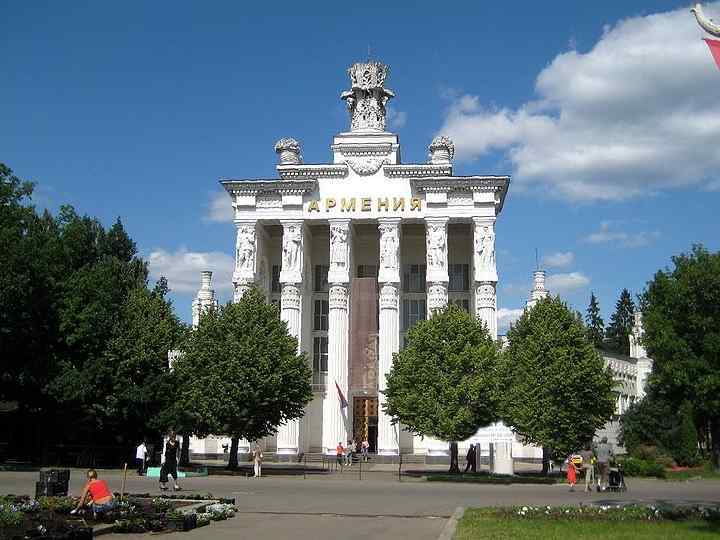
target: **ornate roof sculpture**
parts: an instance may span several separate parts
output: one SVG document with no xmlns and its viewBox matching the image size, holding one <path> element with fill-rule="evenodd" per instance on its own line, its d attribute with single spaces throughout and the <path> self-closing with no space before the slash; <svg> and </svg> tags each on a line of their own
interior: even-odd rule
<svg viewBox="0 0 720 540">
<path fill-rule="evenodd" d="M 720 25 L 716 23 L 705 15 L 701 5 L 698 1 L 691 10 L 700 26 L 704 30 L 708 33 L 716 37 L 720 37 Z"/>
<path fill-rule="evenodd" d="M 341 99 L 345 101 L 351 118 L 351 131 L 375 131 L 384 132 L 386 124 L 386 102 L 395 95 L 391 90 L 384 88 L 384 83 L 389 71 L 389 67 L 380 62 L 371 61 L 364 63 L 355 63 L 347 70 L 351 80 L 351 90 L 342 92 Z"/>
<path fill-rule="evenodd" d="M 454 157 L 454 144 L 449 137 L 442 135 L 434 138 L 428 148 L 430 153 L 430 163 L 435 164 L 450 164 Z"/>
<path fill-rule="evenodd" d="M 279 165 L 291 165 L 302 164 L 303 160 L 301 153 L 300 143 L 292 138 L 282 138 L 276 142 L 274 148 L 279 157 Z"/>
</svg>

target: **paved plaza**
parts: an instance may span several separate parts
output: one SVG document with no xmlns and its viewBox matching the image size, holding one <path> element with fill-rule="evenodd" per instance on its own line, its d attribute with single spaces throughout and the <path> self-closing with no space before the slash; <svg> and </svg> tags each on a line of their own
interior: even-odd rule
<svg viewBox="0 0 720 540">
<path fill-rule="evenodd" d="M 720 503 L 720 481 L 670 482 L 646 479 L 629 479 L 629 490 L 623 494 L 595 493 L 587 495 L 580 492 L 570 493 L 565 485 L 515 485 L 509 486 L 428 482 L 417 479 L 405 479 L 401 482 L 390 472 L 371 473 L 362 480 L 352 471 L 341 474 L 308 477 L 296 476 L 271 476 L 255 479 L 242 476 L 217 476 L 185 478 L 182 486 L 187 493 L 202 492 L 224 497 L 235 497 L 240 512 L 236 518 L 187 533 L 187 537 L 220 538 L 314 539 L 338 535 L 352 539 L 383 538 L 411 538 L 418 540 L 438 538 L 447 520 L 458 506 L 546 505 L 575 504 L 582 502 L 627 502 L 654 503 L 665 501 L 680 503 Z M 37 472 L 0 472 L 0 493 L 33 494 Z M 133 493 L 159 493 L 157 480 L 128 474 L 126 491 Z M 119 491 L 123 475 L 118 471 L 100 471 L 101 477 L 108 480 L 112 489 Z M 76 494 L 81 490 L 84 470 L 74 469 L 71 476 L 71 493 Z M 127 540 L 142 537 L 122 535 Z"/>
</svg>

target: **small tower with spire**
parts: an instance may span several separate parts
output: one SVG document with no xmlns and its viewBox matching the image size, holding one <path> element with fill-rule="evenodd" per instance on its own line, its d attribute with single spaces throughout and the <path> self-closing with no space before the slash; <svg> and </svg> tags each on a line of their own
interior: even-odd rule
<svg viewBox="0 0 720 540">
<path fill-rule="evenodd" d="M 533 288 L 531 292 L 530 297 L 526 304 L 526 309 L 530 309 L 540 300 L 549 297 L 549 292 L 545 287 L 545 282 L 546 274 L 545 270 L 537 269 L 533 273 Z"/>
<path fill-rule="evenodd" d="M 193 328 L 197 328 L 200 320 L 201 314 L 211 308 L 216 309 L 218 306 L 218 302 L 215 296 L 215 292 L 211 287 L 212 275 L 212 271 L 201 271 L 201 286 L 192 304 L 192 322 Z"/>
</svg>

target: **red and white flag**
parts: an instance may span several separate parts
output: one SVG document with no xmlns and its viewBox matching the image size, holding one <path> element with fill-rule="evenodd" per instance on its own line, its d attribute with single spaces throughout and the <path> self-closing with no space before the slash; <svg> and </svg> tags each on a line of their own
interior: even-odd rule
<svg viewBox="0 0 720 540">
<path fill-rule="evenodd" d="M 337 382 L 336 380 L 335 382 L 336 388 L 339 396 L 341 409 L 346 408 L 348 407 L 348 403 L 346 399 Z"/>
<path fill-rule="evenodd" d="M 720 41 L 716 40 L 713 40 L 705 38 L 704 40 L 707 44 L 714 59 L 719 69 L 720 67 Z"/>
</svg>

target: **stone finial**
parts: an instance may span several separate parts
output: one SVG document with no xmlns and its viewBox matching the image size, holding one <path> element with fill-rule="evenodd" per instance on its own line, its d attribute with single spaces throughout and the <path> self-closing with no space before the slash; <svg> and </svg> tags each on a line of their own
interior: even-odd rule
<svg viewBox="0 0 720 540">
<path fill-rule="evenodd" d="M 294 165 L 303 163 L 303 158 L 301 154 L 301 148 L 299 142 L 292 138 L 283 138 L 277 141 L 274 148 L 279 157 L 279 165 Z"/>
<path fill-rule="evenodd" d="M 454 144 L 449 137 L 442 135 L 434 138 L 428 148 L 430 153 L 430 163 L 435 164 L 450 164 L 454 157 Z"/>
<path fill-rule="evenodd" d="M 345 101 L 351 118 L 351 131 L 384 131 L 386 124 L 386 102 L 395 95 L 391 90 L 384 88 L 384 83 L 389 71 L 389 67 L 380 62 L 371 61 L 363 63 L 355 63 L 347 70 L 351 80 L 351 89 L 341 94 L 341 99 Z"/>
</svg>

